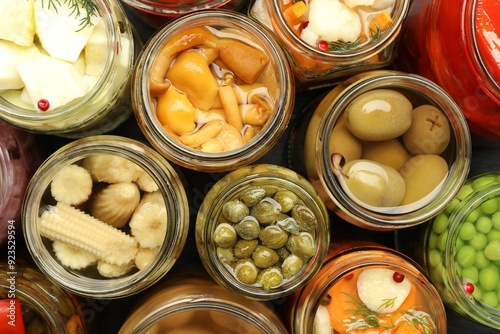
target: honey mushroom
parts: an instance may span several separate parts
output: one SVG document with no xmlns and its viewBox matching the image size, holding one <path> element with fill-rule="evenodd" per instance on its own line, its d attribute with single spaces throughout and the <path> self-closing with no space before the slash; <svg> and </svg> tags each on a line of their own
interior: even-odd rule
<svg viewBox="0 0 500 334">
<path fill-rule="evenodd" d="M 268 71 L 269 57 L 257 47 L 231 37 L 231 30 L 225 32 L 224 37 L 219 36 L 207 27 L 198 27 L 190 29 L 176 36 L 165 45 L 153 63 L 149 85 L 151 95 L 155 100 L 157 118 L 168 135 L 178 142 L 194 149 L 210 153 L 223 152 L 235 149 L 245 144 L 255 137 L 272 115 L 274 95 L 267 86 L 270 80 Z M 239 34 L 238 38 L 245 37 Z"/>
</svg>

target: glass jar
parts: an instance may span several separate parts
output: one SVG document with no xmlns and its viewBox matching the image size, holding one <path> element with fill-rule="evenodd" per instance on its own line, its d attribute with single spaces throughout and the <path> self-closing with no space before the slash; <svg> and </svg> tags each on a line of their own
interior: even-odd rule
<svg viewBox="0 0 500 334">
<path fill-rule="evenodd" d="M 38 169 L 28 186 L 23 206 L 23 225 L 27 247 L 37 265 L 44 274 L 52 278 L 57 284 L 73 293 L 87 297 L 108 299 L 128 296 L 143 290 L 154 284 L 174 265 L 184 246 L 187 236 L 189 224 L 189 207 L 181 177 L 166 160 L 150 147 L 129 138 L 104 135 L 84 138 L 69 143 L 52 154 Z"/>
<path fill-rule="evenodd" d="M 257 22 L 239 13 L 222 10 L 207 10 L 183 16 L 173 21 L 157 33 L 145 48 L 138 62 L 132 85 L 132 98 L 134 111 L 140 127 L 148 141 L 166 158 L 183 167 L 204 172 L 216 172 L 232 170 L 256 161 L 272 148 L 286 129 L 293 110 L 295 92 L 293 79 L 290 75 L 290 68 L 283 51 L 274 37 Z M 174 65 L 169 69 L 171 61 L 175 58 Z"/>
<path fill-rule="evenodd" d="M 14 328 L 18 328 L 13 333 L 91 333 L 95 323 L 87 322 L 84 315 L 87 310 L 85 301 L 65 291 L 56 285 L 40 272 L 28 265 L 17 265 L 14 272 L 11 266 L 4 262 L 0 266 L 0 311 L 2 315 L 8 314 L 7 319 L 2 318 L 1 326 L 7 323 L 8 319 L 16 325 L 8 328 L 7 333 Z"/>
<path fill-rule="evenodd" d="M 315 88 L 334 84 L 340 82 L 344 78 L 362 72 L 382 68 L 391 64 L 395 55 L 395 49 L 402 23 L 406 16 L 410 4 L 410 0 L 377 1 L 372 5 L 364 6 L 348 5 L 349 1 L 317 1 L 317 3 L 301 2 L 294 2 L 279 0 L 254 0 L 249 9 L 248 15 L 264 23 L 274 32 L 285 48 L 293 69 L 299 90 Z"/>
<path fill-rule="evenodd" d="M 249 299 L 239 295 L 231 293 L 216 283 L 200 268 L 188 267 L 170 276 L 164 280 L 144 297 L 138 301 L 134 309 L 120 329 L 119 334 L 164 333 L 197 333 L 201 334 L 224 333 L 246 333 L 283 334 L 288 333 L 280 318 L 276 315 L 271 304 Z"/>
<path fill-rule="evenodd" d="M 45 157 L 42 147 L 39 143 L 40 138 L 38 138 L 34 135 L 15 128 L 4 122 L 0 121 L 0 211 L 0 247 L 3 248 L 7 243 L 10 221 L 17 233 L 21 234 L 21 206 L 26 188 L 31 177 Z"/>
<path fill-rule="evenodd" d="M 435 82 L 448 92 L 460 107 L 468 122 L 473 138 L 473 145 L 489 146 L 500 144 L 500 73 L 498 55 L 500 48 L 499 3 L 495 1 L 465 0 L 458 1 L 450 0 L 425 0 L 413 2 L 402 30 L 400 47 L 395 65 L 403 70 L 423 75 Z"/>
<path fill-rule="evenodd" d="M 176 18 L 199 10 L 218 9 L 222 9 L 238 11 L 246 4 L 246 0 L 216 0 L 188 1 L 176 2 L 168 0 L 122 0 L 132 11 L 137 17 L 150 26 L 158 29 L 170 21 Z"/>
<path fill-rule="evenodd" d="M 314 327 L 314 333 L 352 333 L 357 332 L 384 333 L 393 330 L 398 333 L 407 331 L 413 333 L 447 333 L 447 328 L 445 308 L 436 289 L 413 260 L 398 252 L 385 246 L 366 241 L 343 241 L 332 243 L 326 259 L 321 269 L 306 286 L 289 297 L 284 305 L 287 307 L 286 320 L 291 334 L 310 333 Z"/>
<path fill-rule="evenodd" d="M 500 267 L 498 263 L 498 250 L 500 231 L 500 172 L 491 172 L 470 177 L 452 201 L 443 212 L 426 224 L 413 231 L 398 231 L 397 238 L 397 247 L 403 252 L 411 256 L 423 266 L 440 293 L 445 304 L 462 316 L 482 324 L 500 330 L 500 297 Z"/>
<path fill-rule="evenodd" d="M 76 138 L 110 132 L 127 119 L 133 113 L 130 104 L 130 81 L 136 57 L 142 44 L 140 38 L 131 25 L 121 5 L 118 0 L 105 1 L 98 0 L 90 7 L 95 12 L 88 15 L 89 23 L 79 16 L 88 12 L 80 7 L 78 14 L 70 10 L 65 2 L 54 7 L 41 5 L 44 10 L 38 9 L 37 19 L 46 31 L 50 52 L 42 49 L 30 52 L 38 56 L 19 56 L 18 68 L 22 63 L 26 72 L 35 73 L 30 76 L 25 73 L 21 84 L 7 90 L 6 86 L 0 96 L 0 118 L 14 125 L 32 132 Z M 71 41 L 78 39 L 82 35 L 88 37 L 86 44 L 73 45 Z M 65 48 L 50 44 L 60 39 Z M 31 69 L 32 63 L 41 69 L 39 73 Z M 76 54 L 77 46 L 88 50 Z M 76 20 L 65 26 L 61 25 L 72 18 Z M 42 57 L 41 53 L 50 53 L 52 57 Z M 65 36 L 58 36 L 62 30 L 62 35 L 70 35 L 65 43 Z M 70 33 L 73 29 L 77 30 L 75 38 Z M 67 50 L 68 54 L 59 54 L 61 50 Z M 45 75 L 45 82 L 40 82 Z"/>
<path fill-rule="evenodd" d="M 217 182 L 208 192 L 199 209 L 196 222 L 196 245 L 203 265 L 215 281 L 230 291 L 258 300 L 272 300 L 291 294 L 309 281 L 320 268 L 327 251 L 330 237 L 330 224 L 327 210 L 319 196 L 307 180 L 289 169 L 277 165 L 263 164 L 243 167 L 230 173 Z"/>
<path fill-rule="evenodd" d="M 363 228 L 375 230 L 393 230 L 422 223 L 436 215 L 449 203 L 465 181 L 470 166 L 471 146 L 467 124 L 456 103 L 439 87 L 426 78 L 416 75 L 393 71 L 371 71 L 351 77 L 333 89 L 317 104 L 313 104 L 304 113 L 303 119 L 299 119 L 290 146 L 290 160 L 293 169 L 306 176 L 321 195 L 327 207 L 345 221 Z"/>
</svg>

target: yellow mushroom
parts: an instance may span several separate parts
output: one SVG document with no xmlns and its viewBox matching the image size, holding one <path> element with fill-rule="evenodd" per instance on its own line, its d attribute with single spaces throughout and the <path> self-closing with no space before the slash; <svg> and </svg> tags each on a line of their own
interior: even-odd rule
<svg viewBox="0 0 500 334">
<path fill-rule="evenodd" d="M 173 86 L 158 98 L 157 109 L 157 116 L 160 123 L 169 128 L 175 133 L 181 135 L 191 132 L 196 128 L 195 118 L 196 114 L 195 108 L 186 95 L 179 92 Z"/>
</svg>

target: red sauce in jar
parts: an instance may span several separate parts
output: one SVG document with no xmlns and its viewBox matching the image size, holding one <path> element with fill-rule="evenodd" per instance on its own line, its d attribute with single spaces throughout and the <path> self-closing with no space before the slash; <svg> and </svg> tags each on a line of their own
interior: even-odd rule
<svg viewBox="0 0 500 334">
<path fill-rule="evenodd" d="M 460 107 L 468 122 L 473 138 L 473 145 L 500 145 L 500 47 L 499 43 L 500 17 L 500 2 L 496 0 L 421 0 L 413 2 L 403 28 L 399 52 L 394 65 L 401 70 L 417 73 L 434 81 L 452 96 Z"/>
</svg>

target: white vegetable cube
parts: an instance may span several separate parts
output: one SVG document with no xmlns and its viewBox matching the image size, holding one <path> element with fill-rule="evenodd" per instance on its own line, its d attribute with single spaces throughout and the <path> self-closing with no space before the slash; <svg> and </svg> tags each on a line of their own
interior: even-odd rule
<svg viewBox="0 0 500 334">
<path fill-rule="evenodd" d="M 86 66 L 86 74 L 89 75 L 97 76 L 102 74 L 106 66 L 109 53 L 112 52 L 109 48 L 109 44 L 105 25 L 102 19 L 99 19 L 92 32 L 84 49 Z"/>
<path fill-rule="evenodd" d="M 34 0 L 0 0 L 0 39 L 11 41 L 22 46 L 29 46 L 33 44 L 35 34 L 34 11 Z"/>
<path fill-rule="evenodd" d="M 26 103 L 23 99 L 21 90 L 7 90 L 0 93 L 0 97 L 4 98 L 7 101 L 19 107 L 27 109 L 32 109 L 32 104 L 30 103 Z"/>
<path fill-rule="evenodd" d="M 36 110 L 38 110 L 37 106 L 38 100 L 45 99 L 50 103 L 49 111 L 85 95 L 88 91 L 89 85 L 82 75 L 77 72 L 72 64 L 40 54 L 38 56 L 26 61 L 21 62 L 17 64 L 17 69 L 29 95 L 34 104 Z"/>
<path fill-rule="evenodd" d="M 375 0 L 344 0 L 344 4 L 348 7 L 353 8 L 357 6 L 371 6 L 374 4 Z"/>
<path fill-rule="evenodd" d="M 81 19 L 87 15 L 85 8 L 79 8 L 79 16 L 75 15 L 74 8 L 69 8 L 70 2 L 61 2 L 57 7 L 49 6 L 42 0 L 35 0 L 35 4 L 34 8 L 35 12 L 36 34 L 42 46 L 52 57 L 71 62 L 75 62 L 85 46 L 94 28 L 94 24 L 98 21 L 96 16 L 92 16 L 92 24 L 82 27 Z"/>
<path fill-rule="evenodd" d="M 309 30 L 322 39 L 329 42 L 334 41 L 354 42 L 359 36 L 362 30 L 362 27 L 360 17 L 355 11 L 342 3 L 338 0 L 311 0 L 309 7 L 309 24 L 304 30 Z"/>
<path fill-rule="evenodd" d="M 0 91 L 10 89 L 19 89 L 25 86 L 24 85 L 16 69 L 16 64 L 34 55 L 39 54 L 37 47 L 33 44 L 30 46 L 20 46 L 12 42 L 4 40 L 0 40 Z"/>
</svg>

